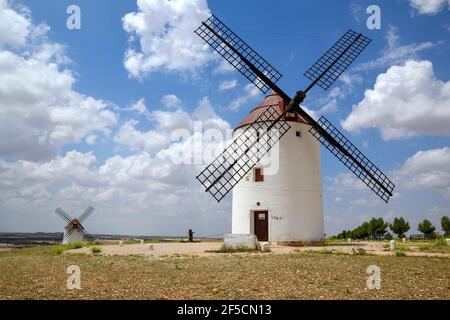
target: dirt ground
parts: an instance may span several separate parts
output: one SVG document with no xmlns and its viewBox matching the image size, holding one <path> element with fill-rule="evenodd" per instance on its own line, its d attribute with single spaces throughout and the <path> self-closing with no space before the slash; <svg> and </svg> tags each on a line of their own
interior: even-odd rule
<svg viewBox="0 0 450 320">
<path fill-rule="evenodd" d="M 183 256 L 207 256 L 215 254 L 206 251 L 221 249 L 222 242 L 199 242 L 197 243 L 168 243 L 124 244 L 123 246 L 115 245 L 104 245 L 100 246 L 102 255 L 142 255 L 152 257 Z M 70 250 L 66 253 L 82 253 L 89 254 L 91 253 L 90 248 L 86 247 Z"/>
<path fill-rule="evenodd" d="M 204 249 L 220 248 L 220 243 L 168 244 L 152 244 L 160 259 L 141 254 L 144 248 L 140 245 L 104 246 L 104 254 L 70 254 L 58 253 L 56 246 L 16 249 L 0 252 L 0 299 L 233 299 L 444 299 L 450 299 L 450 258 L 434 257 L 363 255 L 330 253 L 317 248 L 317 252 L 302 247 L 303 252 L 297 252 L 296 248 L 274 247 L 271 253 L 205 253 Z M 68 266 L 79 266 L 81 273 L 81 290 L 68 290 L 66 284 L 69 276 L 67 272 Z M 372 290 L 367 287 L 368 266 L 377 265 L 381 271 L 381 288 Z M 111 253 L 121 251 L 124 255 L 107 255 L 109 249 Z M 83 249 L 75 252 L 90 252 Z M 282 251 L 291 251 L 284 255 Z M 170 252 L 176 252 L 169 257 Z"/>
<path fill-rule="evenodd" d="M 101 245 L 101 255 L 141 255 L 158 258 L 172 256 L 207 256 L 218 255 L 211 250 L 218 250 L 222 247 L 222 242 L 199 242 L 197 243 L 168 243 L 134 244 L 124 244 L 123 246 L 115 245 Z M 331 250 L 337 253 L 352 254 L 355 249 L 362 248 L 371 254 L 385 256 L 391 256 L 395 253 L 385 248 L 386 242 L 379 242 L 366 242 L 344 243 L 335 244 L 323 246 L 306 247 L 293 247 L 274 245 L 271 246 L 271 254 L 287 254 L 299 251 L 316 251 Z M 445 253 L 428 252 L 414 251 L 414 246 L 407 253 L 408 256 L 421 256 L 450 257 L 450 255 Z M 79 249 L 75 249 L 67 251 L 69 253 L 80 253 L 91 254 L 89 247 L 84 247 Z"/>
</svg>

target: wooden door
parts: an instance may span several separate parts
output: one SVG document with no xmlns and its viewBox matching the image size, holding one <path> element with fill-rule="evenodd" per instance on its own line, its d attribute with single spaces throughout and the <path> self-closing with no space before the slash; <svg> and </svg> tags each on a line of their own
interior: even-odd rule
<svg viewBox="0 0 450 320">
<path fill-rule="evenodd" d="M 254 233 L 257 237 L 259 241 L 268 241 L 268 211 L 255 211 L 254 214 Z"/>
<path fill-rule="evenodd" d="M 255 168 L 254 171 L 254 181 L 257 182 L 263 182 L 264 180 L 264 176 L 262 170 L 262 168 Z"/>
</svg>

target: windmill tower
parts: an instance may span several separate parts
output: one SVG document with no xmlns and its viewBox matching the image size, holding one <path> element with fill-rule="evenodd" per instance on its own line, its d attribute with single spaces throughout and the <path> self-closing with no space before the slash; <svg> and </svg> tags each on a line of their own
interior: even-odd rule
<svg viewBox="0 0 450 320">
<path fill-rule="evenodd" d="M 321 241 L 324 233 L 323 218 L 322 183 L 320 155 L 320 143 L 311 135 L 307 133 L 311 126 L 300 116 L 294 114 L 287 120 L 292 129 L 285 134 L 278 144 L 278 152 L 272 154 L 268 161 L 262 161 L 254 166 L 233 189 L 232 210 L 232 234 L 255 234 L 260 241 L 282 242 Z M 235 131 L 235 137 L 247 128 L 254 125 L 260 114 L 264 112 L 269 108 L 276 108 L 276 114 L 282 114 L 289 104 L 273 91 L 239 124 Z M 273 121 L 277 118 L 273 117 L 267 121 Z"/>
<path fill-rule="evenodd" d="M 255 234 L 259 240 L 295 244 L 305 242 L 314 242 L 323 240 L 323 215 L 320 152 L 320 143 L 386 203 L 393 194 L 394 184 L 335 127 L 323 115 L 318 121 L 311 117 L 301 106 L 309 91 L 317 85 L 326 91 L 362 52 L 371 40 L 359 33 L 349 30 L 303 74 L 312 82 L 305 89 L 297 92 L 292 99 L 275 83 L 283 76 L 216 17 L 212 15 L 194 32 L 200 37 L 265 94 L 272 90 L 262 103 L 251 112 L 235 131 L 233 140 L 220 155 L 196 177 L 211 195 L 219 202 L 233 189 L 232 232 L 238 234 Z M 264 157 L 274 147 L 279 147 L 278 170 L 274 175 L 265 175 Z"/>
<path fill-rule="evenodd" d="M 89 242 L 93 240 L 92 235 L 88 234 L 85 230 L 82 224 L 87 218 L 95 209 L 89 206 L 78 218 L 71 218 L 65 211 L 60 208 L 55 209 L 55 213 L 63 219 L 67 224 L 64 228 L 63 244 L 67 244 L 75 242 L 83 241 L 87 241 Z"/>
</svg>

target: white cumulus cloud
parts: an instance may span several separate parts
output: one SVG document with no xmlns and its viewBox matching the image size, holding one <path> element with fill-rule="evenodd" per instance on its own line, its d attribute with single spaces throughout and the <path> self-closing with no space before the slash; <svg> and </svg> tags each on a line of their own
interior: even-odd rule
<svg viewBox="0 0 450 320">
<path fill-rule="evenodd" d="M 35 25 L 31 23 L 31 13 L 27 8 L 12 9 L 8 2 L 0 0 L 0 137 L 0 223 L 1 231 L 47 231 L 62 230 L 63 225 L 52 212 L 59 205 L 74 215 L 92 204 L 97 210 L 87 226 L 90 232 L 158 234 L 184 234 L 188 228 L 192 228 L 200 235 L 229 232 L 229 201 L 225 200 L 220 205 L 202 189 L 195 176 L 205 164 L 204 151 L 223 147 L 224 141 L 203 138 L 201 132 L 193 132 L 193 122 L 200 121 L 204 129 L 212 128 L 219 132 L 229 129 L 231 125 L 216 114 L 208 98 L 202 98 L 193 112 L 184 111 L 182 100 L 172 93 L 161 99 L 162 107 L 148 109 L 143 98 L 123 108 L 74 90 L 76 71 L 69 69 L 64 45 L 50 41 L 47 37 L 50 28 L 45 24 Z M 170 1 L 165 4 L 173 10 L 183 10 L 190 16 L 196 4 L 191 1 Z M 111 155 L 94 147 L 98 139 L 112 148 L 123 147 L 128 148 L 126 155 Z M 199 155 L 200 162 L 179 163 L 172 160 L 182 151 L 191 158 Z M 183 128 L 187 135 L 184 139 L 170 140 L 172 131 Z M 93 152 L 81 152 L 76 150 L 80 142 L 92 145 Z M 128 119 L 120 122 L 119 113 L 139 117 L 142 123 Z M 3 21 L 23 23 L 25 27 L 16 30 Z M 61 152 L 69 144 L 74 144 L 71 152 Z M 142 8 L 150 1 L 138 1 Z M 96 226 L 96 216 L 100 217 Z M 191 23 L 186 20 L 183 26 Z"/>
<path fill-rule="evenodd" d="M 232 100 L 229 105 L 228 108 L 233 111 L 237 111 L 243 106 L 250 103 L 256 99 L 256 98 L 261 96 L 261 93 L 258 88 L 251 83 L 247 84 L 244 88 L 244 92 L 239 96 Z M 248 106 L 251 107 L 255 107 L 253 106 Z"/>
<path fill-rule="evenodd" d="M 147 114 L 148 112 L 147 107 L 145 103 L 145 99 L 142 98 L 140 99 L 131 105 L 130 110 L 132 110 L 136 111 L 140 114 Z"/>
<path fill-rule="evenodd" d="M 450 11 L 450 0 L 410 0 L 410 5 L 420 14 L 422 14 L 433 15 L 439 12 L 448 5 Z"/>
<path fill-rule="evenodd" d="M 432 149 L 418 152 L 406 160 L 400 169 L 396 173 L 397 177 L 403 187 L 409 189 L 432 189 L 440 191 L 450 198 L 450 147 L 444 147 L 439 149 Z"/>
<path fill-rule="evenodd" d="M 154 129 L 143 131 L 135 128 L 140 123 L 135 120 L 130 120 L 124 123 L 114 137 L 114 141 L 119 144 L 126 146 L 135 151 L 144 150 L 150 153 L 154 153 L 165 148 L 170 148 L 172 136 L 184 129 L 191 135 L 193 132 L 195 120 L 200 122 L 203 130 L 212 129 L 218 129 L 221 133 L 230 128 L 230 124 L 218 116 L 207 97 L 202 98 L 192 113 L 190 114 L 182 108 L 182 100 L 175 95 L 165 95 L 162 100 L 163 104 L 168 101 L 172 102 L 176 101 L 178 108 L 170 111 L 164 110 L 156 110 L 148 114 L 149 118 L 153 123 Z"/>
<path fill-rule="evenodd" d="M 76 79 L 72 71 L 61 67 L 60 63 L 64 64 L 69 61 L 64 54 L 64 49 L 62 45 L 51 42 L 45 37 L 50 28 L 45 25 L 33 25 L 29 17 L 30 11 L 24 7 L 15 10 L 5 1 L 0 1 L 0 41 L 12 45 L 22 45 L 27 43 L 27 48 L 20 52 L 13 52 L 0 47 L 0 137 L 0 157 L 8 157 L 35 160 L 49 159 L 55 156 L 61 147 L 67 144 L 78 143 L 95 132 L 108 135 L 111 129 L 117 122 L 116 114 L 110 111 L 106 102 L 80 93 L 73 89 Z M 17 26 L 4 24 L 3 16 L 10 23 L 17 22 Z"/>
<path fill-rule="evenodd" d="M 155 150 L 159 150 L 168 143 L 168 139 L 167 135 L 163 133 L 156 130 L 152 130 L 144 132 L 138 130 L 134 127 L 138 124 L 138 121 L 132 120 L 126 122 L 122 125 L 117 133 L 114 137 L 114 142 L 119 144 L 128 146 L 131 150 L 135 151 L 140 150 L 145 150 L 149 152 L 154 152 Z"/>
<path fill-rule="evenodd" d="M 124 65 L 132 77 L 138 78 L 159 70 L 182 72 L 194 72 L 213 58 L 212 54 L 207 47 L 193 31 L 211 14 L 206 0 L 176 0 L 172 1 L 162 0 L 137 0 L 137 11 L 126 14 L 122 19 L 124 30 L 129 33 L 131 46 L 125 53 Z"/>
<path fill-rule="evenodd" d="M 356 132 L 365 128 L 375 127 L 379 129 L 382 135 L 383 139 L 387 140 L 412 137 L 420 134 L 439 135 L 450 135 L 450 81 L 444 82 L 438 79 L 434 73 L 432 63 L 428 61 L 417 61 L 411 60 L 400 66 L 394 66 L 378 76 L 373 89 L 366 90 L 363 101 L 354 106 L 349 116 L 341 123 L 343 128 L 351 132 Z"/>
<path fill-rule="evenodd" d="M 109 110 L 106 102 L 76 92 L 73 88 L 75 81 L 74 75 L 68 70 L 59 71 L 58 65 L 25 58 L 5 50 L 0 52 L 0 134 L 2 138 L 0 142 L 0 156 L 21 156 L 26 159 L 37 160 L 53 157 L 63 145 L 71 143 L 79 143 L 85 137 L 94 132 L 98 132 L 107 135 L 110 131 L 110 127 L 116 124 L 117 120 L 115 113 Z"/>
<path fill-rule="evenodd" d="M 165 94 L 161 100 L 161 101 L 166 108 L 169 109 L 178 109 L 182 108 L 182 103 L 180 98 L 173 94 Z"/>
<path fill-rule="evenodd" d="M 408 60 L 417 59 L 420 52 L 434 48 L 436 44 L 429 41 L 419 43 L 403 44 L 400 43 L 400 38 L 398 34 L 398 30 L 395 26 L 389 25 L 385 38 L 387 42 L 387 46 L 382 51 L 378 58 L 368 62 L 358 64 L 352 71 L 363 71 L 392 66 L 397 64 L 401 64 Z"/>
<path fill-rule="evenodd" d="M 18 12 L 11 7 L 9 1 L 5 0 L 0 0 L 0 48 L 6 45 L 10 45 L 16 47 L 25 45 L 27 38 L 31 31 L 32 24 L 25 9 L 22 9 L 21 12 Z"/>
<path fill-rule="evenodd" d="M 230 90 L 236 87 L 237 85 L 237 80 L 227 80 L 220 83 L 218 89 L 219 91 L 223 91 Z"/>
</svg>

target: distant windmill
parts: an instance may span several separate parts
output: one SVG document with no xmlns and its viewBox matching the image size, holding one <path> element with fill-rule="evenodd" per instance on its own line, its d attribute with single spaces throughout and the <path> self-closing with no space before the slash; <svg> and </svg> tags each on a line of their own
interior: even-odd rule
<svg viewBox="0 0 450 320">
<path fill-rule="evenodd" d="M 61 217 L 67 224 L 65 228 L 63 240 L 63 244 L 73 243 L 79 241 L 86 241 L 90 242 L 94 239 L 93 236 L 86 232 L 82 224 L 87 218 L 94 210 L 94 207 L 89 207 L 77 218 L 72 218 L 62 209 L 58 207 L 55 211 L 57 215 Z"/>
<path fill-rule="evenodd" d="M 300 106 L 307 94 L 316 84 L 326 91 L 362 52 L 371 40 L 359 33 L 349 30 L 320 58 L 303 74 L 313 82 L 303 91 L 298 91 L 292 99 L 275 83 L 283 76 L 213 14 L 199 26 L 195 33 L 265 94 L 271 89 L 272 93 L 265 98 L 236 129 L 234 139 L 219 156 L 196 177 L 210 194 L 219 202 L 233 189 L 233 211 L 232 232 L 238 234 L 256 234 L 259 240 L 280 242 L 319 241 L 323 240 L 323 214 L 322 181 L 320 163 L 320 142 L 351 171 L 386 203 L 393 194 L 394 184 L 335 127 L 323 115 L 317 122 Z M 270 149 L 279 142 L 280 152 L 280 168 L 275 176 L 264 178 L 263 173 L 264 169 L 260 162 Z M 311 135 L 301 133 L 308 130 Z M 290 128 L 294 129 L 288 134 Z"/>
</svg>

